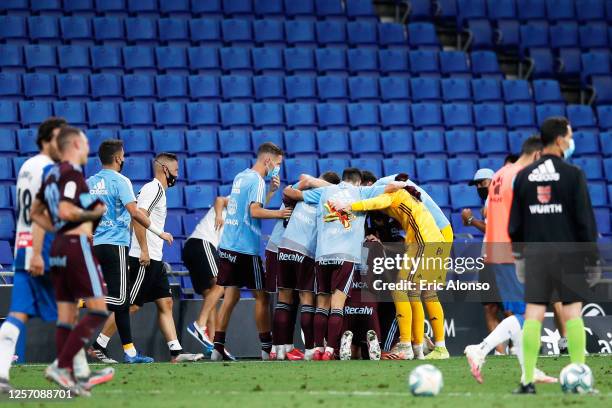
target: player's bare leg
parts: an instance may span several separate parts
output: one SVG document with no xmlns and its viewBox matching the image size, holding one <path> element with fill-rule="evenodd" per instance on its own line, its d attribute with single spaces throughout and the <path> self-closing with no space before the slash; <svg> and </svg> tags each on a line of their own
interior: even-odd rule
<svg viewBox="0 0 612 408">
<path fill-rule="evenodd" d="M 193 362 L 203 359 L 203 354 L 198 354 L 186 353 L 179 342 L 173 317 L 173 300 L 171 297 L 159 298 L 155 301 L 158 311 L 158 325 L 166 341 L 171 354 L 171 362 Z"/>
<path fill-rule="evenodd" d="M 235 358 L 225 350 L 225 343 L 226 331 L 234 308 L 240 298 L 240 289 L 236 287 L 225 287 L 224 292 L 223 301 L 218 313 L 218 317 L 217 321 L 218 325 L 214 338 L 214 349 L 211 355 L 211 360 L 217 361 L 226 360 L 235 360 Z"/>
</svg>

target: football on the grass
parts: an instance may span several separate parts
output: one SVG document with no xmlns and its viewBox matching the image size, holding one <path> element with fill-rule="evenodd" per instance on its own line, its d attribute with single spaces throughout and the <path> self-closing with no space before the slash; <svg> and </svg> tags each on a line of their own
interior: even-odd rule
<svg viewBox="0 0 612 408">
<path fill-rule="evenodd" d="M 412 394 L 416 396 L 434 396 L 440 393 L 443 386 L 443 377 L 441 372 L 434 366 L 430 364 L 425 364 L 419 366 L 412 370 L 409 376 L 409 388 Z"/>
<path fill-rule="evenodd" d="M 574 364 L 574 363 L 566 366 L 560 373 L 560 383 L 563 391 L 567 393 L 574 393 L 583 394 L 592 391 L 594 381 L 591 369 L 585 364 Z"/>
</svg>

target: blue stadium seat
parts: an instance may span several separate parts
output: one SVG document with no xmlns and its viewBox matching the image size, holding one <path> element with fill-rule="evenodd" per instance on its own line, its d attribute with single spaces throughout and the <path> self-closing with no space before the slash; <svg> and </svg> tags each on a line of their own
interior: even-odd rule
<svg viewBox="0 0 612 408">
<path fill-rule="evenodd" d="M 155 85 L 154 81 L 155 77 L 150 75 L 138 74 L 123 75 L 123 86 L 125 99 L 132 100 L 141 100 L 154 101 L 156 98 Z"/>
<path fill-rule="evenodd" d="M 260 76 L 257 76 L 253 78 L 254 95 L 256 100 L 265 101 L 269 101 L 284 102 L 285 94 L 283 83 L 284 78 L 277 75 L 264 75 Z"/>
<path fill-rule="evenodd" d="M 206 100 L 210 99 L 217 100 L 221 100 L 221 91 L 218 77 L 210 75 L 193 75 L 188 78 L 189 95 L 193 100 Z"/>
<path fill-rule="evenodd" d="M 564 99 L 562 95 L 559 83 L 555 80 L 533 80 L 534 98 L 536 103 L 564 103 Z"/>
<path fill-rule="evenodd" d="M 5 185 L 1 185 L 0 188 L 0 209 L 12 209 L 11 199 L 10 186 Z M 2 244 L 0 244 L 0 251 L 5 248 L 2 248 Z M 9 250 L 10 252 L 10 247 Z"/>
<path fill-rule="evenodd" d="M 57 72 L 57 60 L 55 47 L 44 45 L 24 45 L 25 62 L 28 69 L 43 72 Z"/>
<path fill-rule="evenodd" d="M 481 131 L 478 131 L 476 136 L 477 138 L 479 154 L 486 155 L 498 153 L 506 153 L 508 150 L 507 139 L 507 135 L 505 130 L 485 130 Z"/>
<path fill-rule="evenodd" d="M 49 74 L 35 73 L 30 74 L 24 74 L 23 77 L 24 95 L 29 98 L 48 99 L 54 99 L 56 93 L 54 76 Z"/>
<path fill-rule="evenodd" d="M 119 137 L 123 142 L 125 154 L 140 153 L 148 153 L 153 151 L 152 144 L 150 136 L 149 131 L 145 129 L 123 129 L 119 131 Z"/>
<path fill-rule="evenodd" d="M 550 48 L 531 48 L 529 51 L 529 57 L 533 65 L 533 69 L 531 72 L 531 78 L 551 78 L 556 75 L 555 58 L 553 53 Z"/>
<path fill-rule="evenodd" d="M 29 36 L 32 41 L 43 42 L 53 43 L 59 39 L 60 37 L 58 21 L 57 17 L 40 15 L 38 16 L 32 16 L 28 17 L 28 26 Z"/>
<path fill-rule="evenodd" d="M 317 131 L 316 134 L 317 143 L 319 147 L 319 154 L 325 156 L 335 153 L 339 153 L 340 154 L 350 152 L 349 144 L 349 140 L 346 132 L 339 130 L 324 130 L 322 131 Z"/>
<path fill-rule="evenodd" d="M 58 97 L 62 99 L 73 99 L 86 100 L 90 94 L 89 89 L 88 76 L 76 74 L 61 74 L 56 76 L 58 93 Z"/>
<path fill-rule="evenodd" d="M 196 213 L 192 214 L 184 214 L 182 217 L 183 229 L 186 234 L 191 234 L 195 229 L 197 225 L 200 221 L 202 218 L 202 214 L 199 214 Z"/>
<path fill-rule="evenodd" d="M 90 157 L 87 162 L 85 166 L 85 170 L 84 173 L 86 177 L 89 177 L 93 175 L 98 173 L 102 169 L 102 165 L 99 158 L 95 157 Z M 137 184 L 142 183 L 144 183 L 144 180 L 140 181 L 138 181 L 133 183 L 133 187 L 136 188 Z"/>
<path fill-rule="evenodd" d="M 159 0 L 159 11 L 164 15 L 168 14 L 175 15 L 175 14 L 188 15 L 190 14 L 190 4 L 189 0 Z"/>
<path fill-rule="evenodd" d="M 149 73 L 153 74 L 156 73 L 156 67 L 153 48 L 144 46 L 131 46 L 123 48 L 123 56 L 125 69 L 128 71 L 133 71 L 136 73 Z"/>
<path fill-rule="evenodd" d="M 93 36 L 91 24 L 91 20 L 88 18 L 80 16 L 72 16 L 68 17 L 60 17 L 60 25 L 63 39 L 72 43 L 93 44 Z"/>
<path fill-rule="evenodd" d="M 14 180 L 12 162 L 10 157 L 2 156 L 0 156 L 0 177 L 4 180 Z M 13 217 L 2 217 L 5 218 L 9 218 L 13 219 Z"/>
<path fill-rule="evenodd" d="M 600 154 L 599 142 L 598 139 L 599 139 L 598 134 L 594 131 L 574 131 L 573 136 L 575 141 L 576 149 L 574 154 L 577 156 L 588 154 Z M 573 123 L 571 122 L 573 128 Z"/>
<path fill-rule="evenodd" d="M 185 76 L 177 75 L 160 75 L 155 78 L 158 99 L 165 100 L 171 100 L 188 101 L 188 96 L 187 85 Z"/>
<path fill-rule="evenodd" d="M 226 16 L 245 15 L 249 15 L 253 14 L 252 0 L 223 0 L 223 11 Z"/>
<path fill-rule="evenodd" d="M 87 102 L 87 112 L 90 126 L 109 125 L 120 125 L 121 123 L 118 104 L 111 102 L 97 101 L 99 102 Z"/>
<path fill-rule="evenodd" d="M 306 43 L 306 45 L 312 45 L 314 38 L 314 34 L 316 31 L 316 41 L 321 47 L 332 46 L 346 48 L 347 39 L 346 32 L 346 23 L 339 21 L 320 21 L 313 25 L 309 22 L 305 21 L 300 22 L 298 27 L 303 27 L 302 37 L 303 37 L 302 43 Z M 289 30 L 290 24 L 286 22 L 286 30 Z M 289 31 L 287 31 L 288 37 L 289 39 Z"/>
<path fill-rule="evenodd" d="M 23 101 L 19 102 L 19 108 L 21 121 L 22 125 L 38 125 L 50 116 L 52 115 L 51 105 L 50 102 L 35 100 L 29 101 Z"/>
<path fill-rule="evenodd" d="M 256 103 L 251 105 L 252 109 L 253 125 L 258 128 L 274 126 L 284 126 L 283 105 L 278 103 Z"/>
<path fill-rule="evenodd" d="M 249 134 L 246 130 L 236 129 L 231 130 L 218 131 L 218 137 L 220 149 L 223 155 L 231 155 L 243 153 L 252 153 L 252 148 Z"/>
<path fill-rule="evenodd" d="M 451 184 L 452 183 L 465 182 L 473 179 L 474 175 L 477 170 L 477 162 L 475 159 L 465 158 L 460 157 L 458 158 L 452 158 L 447 161 L 448 174 L 449 174 Z"/>
<path fill-rule="evenodd" d="M 217 133 L 213 130 L 187 130 L 185 133 L 187 151 L 192 154 L 218 157 L 219 147 L 217 141 Z"/>
<path fill-rule="evenodd" d="M 59 46 L 57 49 L 60 70 L 71 72 L 81 72 L 88 73 L 91 71 L 90 67 L 89 54 L 87 46 L 75 45 L 70 45 L 66 46 Z"/>
<path fill-rule="evenodd" d="M 426 130 L 422 131 L 417 131 L 413 132 L 415 150 L 418 155 L 441 153 L 445 152 L 444 137 L 443 133 L 441 131 L 433 130 Z"/>
<path fill-rule="evenodd" d="M 319 127 L 323 128 L 340 126 L 343 127 L 347 126 L 347 116 L 345 106 L 341 104 L 323 103 L 325 104 L 317 104 L 316 107 Z"/>
<path fill-rule="evenodd" d="M 127 127 L 136 126 L 151 126 L 153 122 L 153 114 L 151 104 L 144 102 L 125 102 L 120 104 L 121 106 L 121 112 L 123 125 Z"/>
<path fill-rule="evenodd" d="M 467 101 L 471 102 L 473 100 L 470 89 L 470 82 L 466 79 L 452 77 L 454 78 L 446 78 L 441 80 L 442 92 L 443 100 L 446 102 L 458 102 Z"/>
<path fill-rule="evenodd" d="M 314 19 L 315 9 L 313 0 L 307 0 L 296 2 L 293 0 L 284 0 L 285 12 L 286 16 L 297 19 L 302 18 L 307 18 Z"/>
<path fill-rule="evenodd" d="M 219 159 L 219 167 L 221 179 L 221 183 L 231 183 L 236 175 L 247 168 L 250 168 L 250 159 L 243 157 L 228 157 Z"/>
<path fill-rule="evenodd" d="M 115 17 L 104 16 L 102 17 L 95 17 L 92 19 L 93 23 L 93 29 L 96 41 L 107 43 L 123 44 L 125 40 L 125 32 L 123 22 L 123 20 Z"/>
<path fill-rule="evenodd" d="M 378 43 L 377 34 L 377 24 L 373 22 L 359 21 L 355 21 L 353 22 L 349 22 L 346 26 L 348 43 L 352 46 L 356 47 L 373 46 L 377 47 Z"/>
<path fill-rule="evenodd" d="M 536 22 L 530 22 L 521 26 L 520 29 L 521 42 L 520 47 L 520 55 L 522 56 L 526 55 L 526 50 L 533 48 L 545 48 L 549 47 L 549 38 L 548 40 L 549 29 L 548 22 L 538 21 Z"/>
<path fill-rule="evenodd" d="M 121 48 L 110 46 L 95 46 L 90 48 L 92 67 L 94 70 L 98 70 L 102 72 L 123 73 L 124 69 L 122 61 Z"/>
<path fill-rule="evenodd" d="M 313 101 L 316 100 L 316 94 L 315 77 L 308 75 L 296 75 L 292 76 L 285 76 L 284 81 L 286 92 L 286 97 L 288 101 L 305 100 Z"/>
<path fill-rule="evenodd" d="M 378 66 L 377 53 L 375 49 L 359 48 L 355 49 L 350 49 L 347 51 L 348 67 L 350 72 L 354 74 L 362 73 L 366 73 L 369 75 L 373 75 L 378 76 Z"/>
<path fill-rule="evenodd" d="M 603 77 L 592 77 L 592 87 L 595 93 L 595 104 L 607 104 L 612 103 L 612 76 L 607 76 Z"/>
<path fill-rule="evenodd" d="M 321 19 L 331 19 L 346 20 L 343 6 L 341 0 L 315 0 L 315 7 L 316 15 Z"/>
<path fill-rule="evenodd" d="M 151 163 L 148 161 L 138 157 L 127 157 L 126 156 L 122 173 L 133 181 L 150 181 L 151 175 Z"/>
<path fill-rule="evenodd" d="M 346 59 L 344 50 L 339 48 L 324 48 L 322 49 L 316 49 L 315 54 L 316 64 L 319 74 L 338 73 L 345 73 L 347 69 Z"/>
<path fill-rule="evenodd" d="M 351 148 L 351 152 L 356 155 L 360 155 L 366 153 L 380 153 L 381 149 L 381 144 L 379 134 L 379 132 L 374 130 L 358 130 L 356 131 L 352 131 L 349 133 L 350 137 Z"/>
<path fill-rule="evenodd" d="M 238 46 L 248 46 L 253 44 L 253 39 L 250 21 L 243 19 L 226 19 L 221 22 L 222 33 L 224 42 L 227 46 L 231 45 Z"/>
<path fill-rule="evenodd" d="M 290 128 L 301 127 L 309 127 L 316 126 L 315 109 L 313 104 L 294 103 L 292 104 L 284 104 L 286 125 Z"/>
<path fill-rule="evenodd" d="M 408 78 L 404 77 L 389 76 L 387 77 L 379 77 L 380 93 L 381 99 L 385 101 L 406 100 L 404 101 L 410 100 L 410 83 Z"/>
<path fill-rule="evenodd" d="M 414 178 L 416 172 L 415 167 L 415 160 L 408 160 L 404 158 L 389 158 L 383 160 L 383 174 L 387 176 L 400 173 L 405 173 L 409 175 L 409 177 Z"/>
<path fill-rule="evenodd" d="M 0 129 L 0 140 L 3 142 L 0 145 L 0 152 L 11 152 L 9 153 L 17 152 L 17 144 L 15 136 L 15 133 L 13 129 Z"/>
<path fill-rule="evenodd" d="M 223 10 L 221 0 L 209 0 L 205 1 L 191 1 L 191 8 L 192 14 L 199 16 L 204 16 L 210 19 L 221 19 L 223 16 Z"/>
<path fill-rule="evenodd" d="M 536 106 L 536 112 L 538 127 L 548 118 L 554 116 L 565 116 L 565 106 L 556 104 L 544 104 Z"/>
<path fill-rule="evenodd" d="M 439 76 L 438 53 L 434 51 L 422 50 L 416 51 L 409 51 L 410 68 L 412 73 L 417 75 L 430 76 Z"/>
<path fill-rule="evenodd" d="M 382 171 L 381 160 L 374 158 L 360 158 L 356 159 L 350 159 L 350 167 L 355 167 L 361 170 L 366 170 L 371 172 L 377 177 L 383 177 Z"/>
<path fill-rule="evenodd" d="M 4 71 L 19 72 L 23 72 L 25 71 L 23 67 L 24 63 L 24 60 L 22 51 L 22 47 L 17 45 L 11 44 L 0 44 L 0 67 Z"/>
<path fill-rule="evenodd" d="M 434 183 L 430 184 L 424 184 L 420 186 L 434 201 L 439 206 L 444 208 L 450 206 L 448 186 L 446 183 Z"/>
<path fill-rule="evenodd" d="M 530 20 L 546 20 L 546 7 L 545 0 L 517 0 L 517 12 L 518 17 L 521 21 Z"/>
<path fill-rule="evenodd" d="M 450 104 L 443 104 L 443 112 L 444 124 L 447 129 L 456 128 L 463 128 L 467 127 L 472 128 L 474 124 L 472 116 L 472 108 L 471 104 L 465 103 L 454 103 Z"/>
<path fill-rule="evenodd" d="M 217 160 L 218 159 L 209 157 L 194 157 L 186 159 L 186 166 L 187 178 L 190 183 L 201 181 L 218 181 Z"/>
<path fill-rule="evenodd" d="M 282 149 L 284 148 L 283 133 L 281 130 L 269 129 L 264 130 L 257 130 L 251 132 L 251 138 L 253 149 L 257 150 L 259 146 L 265 142 L 271 142 L 277 145 Z"/>
<path fill-rule="evenodd" d="M 531 127 L 535 127 L 536 123 L 534 110 L 532 104 L 524 103 L 518 104 L 505 105 L 506 121 L 508 127 L 513 129 L 520 128 Z"/>
<path fill-rule="evenodd" d="M 4 40 L 10 40 L 11 43 L 26 43 L 29 38 L 27 31 L 25 18 L 23 16 L 11 15 L 7 15 L 3 16 L 0 16 L 0 37 Z"/>
<path fill-rule="evenodd" d="M 411 105 L 412 113 L 413 123 L 416 128 L 433 127 L 441 127 L 442 123 L 442 115 L 441 110 L 439 105 L 434 103 L 418 103 Z"/>
<path fill-rule="evenodd" d="M 457 0 L 457 24 L 459 27 L 463 25 L 466 20 L 473 19 L 485 19 L 487 15 L 485 0 Z"/>
<path fill-rule="evenodd" d="M 95 74 L 90 76 L 91 88 L 91 96 L 95 99 L 113 99 L 118 100 L 123 97 L 121 82 L 121 77 L 113 74 Z"/>
<path fill-rule="evenodd" d="M 600 49 L 604 50 L 608 48 L 607 24 L 603 23 L 592 22 L 590 23 L 579 27 L 579 33 L 580 45 L 582 49 Z"/>
<path fill-rule="evenodd" d="M 217 196 L 217 185 L 204 184 L 202 185 L 193 185 L 185 186 L 184 190 L 185 198 L 185 203 L 188 210 L 192 210 L 207 209 L 212 207 Z"/>
<path fill-rule="evenodd" d="M 65 118 L 71 125 L 78 126 L 82 126 L 87 125 L 86 112 L 84 103 L 76 101 L 54 101 L 53 104 L 53 109 L 54 115 Z"/>
<path fill-rule="evenodd" d="M 596 20 L 604 20 L 605 18 L 604 2 L 601 0 L 576 0 L 576 8 L 577 16 L 579 21 L 584 22 Z"/>
<path fill-rule="evenodd" d="M 158 17 L 158 6 L 156 0 L 130 0 L 126 3 L 128 3 L 128 11 L 132 14 L 149 16 L 150 17 Z"/>
<path fill-rule="evenodd" d="M 340 101 L 348 101 L 349 95 L 346 80 L 344 77 L 335 75 L 330 75 L 326 76 L 320 76 L 316 78 L 319 99 L 323 101 L 333 100 Z"/>
<path fill-rule="evenodd" d="M 603 160 L 603 164 L 605 177 L 608 182 L 612 182 L 612 160 L 611 158 L 607 158 Z"/>
<path fill-rule="evenodd" d="M 371 103 L 353 103 L 347 105 L 348 114 L 350 125 L 351 127 L 355 128 L 373 126 L 377 126 L 380 124 L 378 112 L 378 108 L 377 104 Z"/>
<path fill-rule="evenodd" d="M 253 66 L 255 73 L 271 74 L 273 73 L 280 74 L 284 74 L 284 66 L 282 58 L 282 51 L 278 48 L 255 48 L 252 50 Z"/>
<path fill-rule="evenodd" d="M 183 185 L 175 185 L 174 187 L 166 190 L 166 204 L 168 209 L 176 209 L 181 210 L 185 208 Z M 176 225 L 173 225 L 174 232 L 171 232 L 175 238 L 181 235 L 183 231 L 178 229 Z M 178 218 L 179 223 L 182 224 L 180 219 L 184 216 L 180 216 L 177 214 L 173 214 L 170 211 L 168 215 Z M 175 232 L 179 232 L 176 236 Z"/>
<path fill-rule="evenodd" d="M 289 155 L 311 154 L 317 151 L 314 132 L 309 130 L 293 130 L 284 132 L 284 139 L 286 151 Z"/>
<path fill-rule="evenodd" d="M 406 33 L 405 28 L 402 24 L 396 23 L 378 23 L 378 33 L 379 43 L 381 47 L 386 48 L 402 48 L 407 49 L 408 47 L 406 37 Z"/>
<path fill-rule="evenodd" d="M 284 163 L 287 181 L 292 184 L 298 181 L 301 174 L 317 175 L 317 163 L 315 159 L 307 158 L 291 158 L 285 160 Z"/>
<path fill-rule="evenodd" d="M 490 78 L 472 79 L 472 89 L 474 97 L 474 102 L 479 103 L 479 102 L 498 101 L 502 101 L 502 96 L 500 84 L 499 80 Z"/>
<path fill-rule="evenodd" d="M 330 171 L 334 172 L 341 177 L 344 169 L 349 166 L 348 160 L 339 158 L 328 158 L 324 159 L 320 159 L 317 161 L 319 173 L 317 174 L 321 174 L 325 172 Z"/>
<path fill-rule="evenodd" d="M 483 104 L 476 104 L 473 108 L 474 110 L 475 124 L 477 128 L 500 127 L 505 127 L 504 112 L 504 107 L 502 104 L 494 103 L 485 103 Z"/>
<path fill-rule="evenodd" d="M 157 27 L 154 19 L 142 17 L 130 17 L 125 19 L 126 37 L 127 41 L 138 44 L 152 44 L 157 42 Z"/>
<path fill-rule="evenodd" d="M 436 50 L 440 50 L 440 43 L 436 33 L 435 27 L 432 23 L 426 22 L 420 23 L 409 23 L 407 28 L 408 32 L 408 43 L 413 48 Z"/>
<path fill-rule="evenodd" d="M 249 105 L 245 103 L 221 103 L 219 107 L 221 122 L 224 127 L 239 126 L 247 126 L 251 124 L 251 117 L 250 112 Z"/>
<path fill-rule="evenodd" d="M 417 178 L 420 183 L 424 183 L 432 181 L 446 181 L 448 178 L 446 168 L 446 160 L 442 159 L 432 158 L 422 158 L 420 159 L 416 159 L 416 172 Z M 416 142 L 416 134 L 415 136 L 415 144 Z"/>
<path fill-rule="evenodd" d="M 388 103 L 388 104 L 379 104 L 380 118 L 380 123 L 383 128 L 397 128 L 408 127 L 412 124 L 410 112 L 410 105 L 407 103 Z"/>
<path fill-rule="evenodd" d="M 316 69 L 314 56 L 312 50 L 304 47 L 298 47 L 294 48 L 288 48 L 284 50 L 285 69 L 287 73 L 297 74 L 300 73 L 314 73 Z"/>
<path fill-rule="evenodd" d="M 466 31 L 469 33 L 469 46 L 472 50 L 483 49 L 489 49 L 494 47 L 493 32 L 493 28 L 489 20 L 483 20 L 480 19 L 476 20 L 468 20 Z"/>
<path fill-rule="evenodd" d="M 220 46 L 222 43 L 221 29 L 219 21 L 207 18 L 200 18 L 198 19 L 191 19 L 189 22 L 190 38 L 192 42 L 199 45 Z"/>
<path fill-rule="evenodd" d="M 251 77 L 242 75 L 230 75 L 221 77 L 221 87 L 224 100 L 245 100 L 250 101 L 253 97 Z"/>
<path fill-rule="evenodd" d="M 392 130 L 387 130 L 380 133 L 382 143 L 383 151 L 387 156 L 400 155 L 414 152 L 413 140 L 411 131 L 403 129 L 396 129 Z"/>
<path fill-rule="evenodd" d="M 440 86 L 440 80 L 436 78 L 410 78 L 412 99 L 414 102 L 429 101 L 441 101 L 442 99 L 441 91 Z"/>
<path fill-rule="evenodd" d="M 603 132 L 600 134 L 601 144 L 601 152 L 606 156 L 612 156 L 612 132 L 607 131 L 609 132 Z"/>
<path fill-rule="evenodd" d="M 447 148 L 447 152 L 452 155 L 471 153 L 477 152 L 476 145 L 476 138 L 473 130 L 465 129 L 458 129 L 460 130 L 445 131 L 445 139 Z"/>
<path fill-rule="evenodd" d="M 97 156 L 98 151 L 100 146 L 105 140 L 112 139 L 117 139 L 115 130 L 109 129 L 89 129 L 86 133 L 89 141 L 90 149 L 90 156 Z M 72 125 L 73 122 L 66 117 Z M 57 112 L 55 114 L 59 116 Z M 77 121 L 73 123 L 78 123 Z"/>
<path fill-rule="evenodd" d="M 351 20 L 369 21 L 376 22 L 378 19 L 372 1 L 368 0 L 346 0 L 345 3 L 347 17 Z"/>
<path fill-rule="evenodd" d="M 283 22 L 269 19 L 263 19 L 261 20 L 257 20 L 253 22 L 254 39 L 256 44 L 259 46 L 264 46 L 285 47 L 285 35 Z"/>
<path fill-rule="evenodd" d="M 525 80 L 515 80 L 502 80 L 502 87 L 504 96 L 504 100 L 506 103 L 523 102 L 530 102 L 534 99 L 531 94 L 529 83 Z"/>
<path fill-rule="evenodd" d="M 472 72 L 475 76 L 480 77 L 489 77 L 502 79 L 502 76 L 498 62 L 496 54 L 492 51 L 476 51 L 471 53 L 471 62 Z"/>
<path fill-rule="evenodd" d="M 220 49 L 221 68 L 226 72 L 233 73 L 241 73 L 250 74 L 252 69 L 249 49 L 244 47 L 226 47 Z"/>
<path fill-rule="evenodd" d="M 597 128 L 597 121 L 594 114 L 593 110 L 590 106 L 586 105 L 567 105 L 567 116 L 571 124 L 572 128 L 576 129 L 593 128 Z"/>
<path fill-rule="evenodd" d="M 604 173 L 602 167 L 602 162 L 601 158 L 597 157 L 577 157 L 572 159 L 572 162 L 583 170 L 588 180 L 600 180 L 604 179 Z"/>
<path fill-rule="evenodd" d="M 439 53 L 440 71 L 444 76 L 460 77 L 465 78 L 471 78 L 472 76 L 468 62 L 466 53 L 462 51 L 444 51 Z"/>
<path fill-rule="evenodd" d="M 23 98 L 21 75 L 17 73 L 7 72 L 0 72 L 0 99 L 7 100 L 19 100 Z"/>
<path fill-rule="evenodd" d="M 381 73 L 398 75 L 409 76 L 409 65 L 408 52 L 400 49 L 388 49 L 386 50 L 379 50 L 379 64 Z"/>
<path fill-rule="evenodd" d="M 176 46 L 168 46 L 166 47 L 157 47 L 155 50 L 158 71 L 163 71 L 167 73 L 179 73 L 184 75 L 188 74 L 188 63 L 186 54 L 184 48 Z"/>
<path fill-rule="evenodd" d="M 29 155 L 37 153 L 39 149 L 36 143 L 37 135 L 37 130 L 33 128 L 26 129 L 17 129 L 17 139 L 19 147 L 19 154 L 24 155 Z"/>
<path fill-rule="evenodd" d="M 514 154 L 520 154 L 524 141 L 532 135 L 530 131 L 518 131 L 509 131 L 508 133 L 509 151 Z"/>
<path fill-rule="evenodd" d="M 0 239 L 7 240 L 14 239 L 15 223 L 13 217 L 8 215 L 5 210 L 0 218 Z"/>
<path fill-rule="evenodd" d="M 597 226 L 598 233 L 608 235 L 612 232 L 611 223 L 610 210 L 607 208 L 594 208 L 595 221 Z"/>
<path fill-rule="evenodd" d="M 588 182 L 588 189 L 590 194 L 591 200 L 591 204 L 596 207 L 604 207 L 608 205 L 608 201 L 606 188 L 606 184 L 602 182 Z"/>
<path fill-rule="evenodd" d="M 550 44 L 553 49 L 568 48 L 572 48 L 579 47 L 578 26 L 576 22 L 566 21 L 551 26 L 549 29 L 550 40 Z"/>
<path fill-rule="evenodd" d="M 186 45 L 189 41 L 189 32 L 187 22 L 187 20 L 180 18 L 163 18 L 158 20 L 159 38 L 161 41 L 171 44 L 181 44 Z"/>
<path fill-rule="evenodd" d="M 459 184 L 449 185 L 449 192 L 451 201 L 451 205 L 454 210 L 459 210 L 465 208 L 473 208 L 482 206 L 482 202 L 475 188 L 467 185 L 467 183 L 463 183 Z"/>
<path fill-rule="evenodd" d="M 612 72 L 610 62 L 610 51 L 592 51 L 594 52 L 583 53 L 581 57 L 582 64 L 581 79 L 583 84 L 587 84 L 591 77 L 591 76 L 602 75 L 608 75 Z"/>
<path fill-rule="evenodd" d="M 282 16 L 284 19 L 284 9 L 282 0 L 254 0 L 254 11 L 256 16 L 269 18 L 274 17 L 278 17 Z"/>
<path fill-rule="evenodd" d="M 290 47 L 313 47 L 316 45 L 317 41 L 315 37 L 315 28 L 312 21 L 302 20 L 289 20 L 285 22 L 285 36 L 287 43 Z"/>
<path fill-rule="evenodd" d="M 10 101 L 0 101 L 0 123 L 5 124 L 15 124 L 19 122 L 18 118 L 17 107 L 17 103 Z"/>
<path fill-rule="evenodd" d="M 487 168 L 491 169 L 495 171 L 499 170 L 504 164 L 504 160 L 505 156 L 499 155 L 495 155 L 497 156 L 491 156 L 484 158 L 482 158 L 478 159 L 478 167 L 481 168 Z"/>
<path fill-rule="evenodd" d="M 153 130 L 151 133 L 153 151 L 160 152 L 167 152 L 182 153 L 186 151 L 184 133 L 182 130 L 170 129 L 165 129 L 163 130 Z"/>
<path fill-rule="evenodd" d="M 598 121 L 600 129 L 612 129 L 612 105 L 608 105 L 604 106 L 597 106 L 597 113 Z"/>
<path fill-rule="evenodd" d="M 566 20 L 575 20 L 574 4 L 574 0 L 546 0 L 546 12 L 548 19 L 553 21 Z"/>
<path fill-rule="evenodd" d="M 348 82 L 350 97 L 352 101 L 371 100 L 375 100 L 379 99 L 378 84 L 377 78 L 368 76 L 359 76 L 355 77 L 348 78 Z"/>
</svg>

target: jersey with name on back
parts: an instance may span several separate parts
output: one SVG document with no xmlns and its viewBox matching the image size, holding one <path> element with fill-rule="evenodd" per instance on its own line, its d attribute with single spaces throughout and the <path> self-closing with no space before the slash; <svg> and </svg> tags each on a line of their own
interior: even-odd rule
<svg viewBox="0 0 612 408">
<path fill-rule="evenodd" d="M 252 203 L 260 203 L 263 207 L 266 195 L 266 185 L 264 179 L 258 173 L 251 169 L 245 169 L 236 176 L 233 182 L 227 208 L 227 216 L 225 222 L 225 226 L 219 247 L 223 249 L 249 255 L 256 255 L 259 253 L 261 237 L 261 220 L 251 217 L 250 207 Z"/>
<path fill-rule="evenodd" d="M 166 196 L 165 191 L 161 183 L 155 178 L 143 186 L 137 196 L 137 207 L 147 211 L 152 224 L 160 230 L 164 230 L 167 213 Z M 163 240 L 151 231 L 145 230 L 148 249 L 148 253 L 151 260 L 161 261 L 163 254 Z M 139 258 L 141 254 L 141 249 L 134 231 L 132 234 L 129 256 Z"/>
<path fill-rule="evenodd" d="M 125 205 L 136 201 L 132 187 L 131 181 L 126 177 L 115 171 L 110 169 L 104 169 L 99 172 L 87 180 L 91 195 L 100 199 L 106 204 L 107 209 L 100 222 L 94 234 L 94 245 L 107 244 L 125 246 L 129 246 L 130 242 L 130 227 L 131 217 Z"/>
</svg>

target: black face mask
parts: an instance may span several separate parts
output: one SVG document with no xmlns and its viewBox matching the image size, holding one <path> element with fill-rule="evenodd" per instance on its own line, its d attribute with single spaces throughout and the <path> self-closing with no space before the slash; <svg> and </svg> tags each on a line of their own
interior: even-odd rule
<svg viewBox="0 0 612 408">
<path fill-rule="evenodd" d="M 122 161 L 121 161 L 119 169 L 119 173 L 121 173 L 125 163 L 125 160 L 124 160 Z"/>
<path fill-rule="evenodd" d="M 175 185 L 177 180 L 177 176 L 173 175 L 168 171 L 167 172 L 166 179 L 168 187 L 171 187 Z"/>
<path fill-rule="evenodd" d="M 480 197 L 482 201 L 486 201 L 486 200 L 488 196 L 488 187 L 478 187 L 477 190 Z"/>
</svg>

